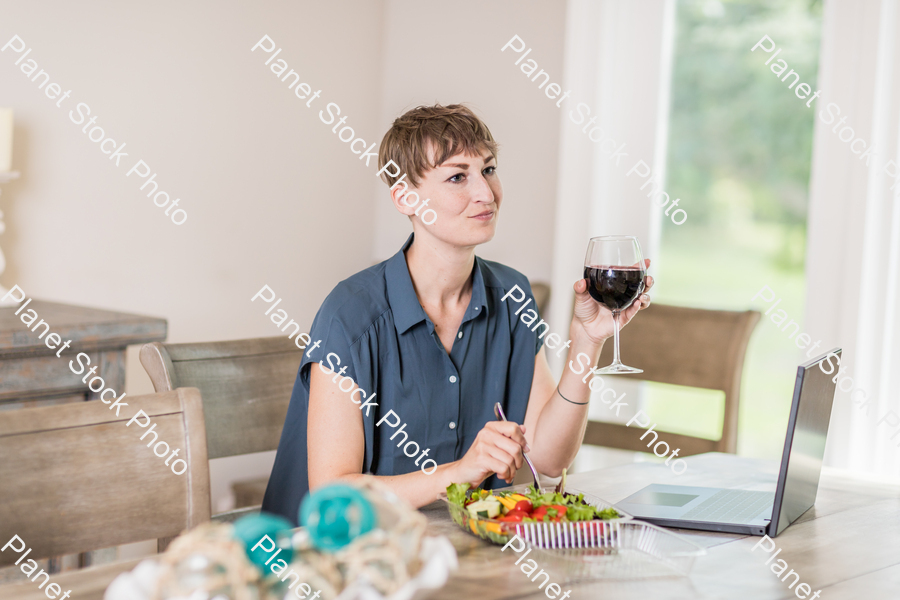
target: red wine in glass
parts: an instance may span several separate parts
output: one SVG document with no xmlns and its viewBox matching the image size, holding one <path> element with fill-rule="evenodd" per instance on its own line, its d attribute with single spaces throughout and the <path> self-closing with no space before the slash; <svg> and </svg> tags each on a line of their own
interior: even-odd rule
<svg viewBox="0 0 900 600">
<path fill-rule="evenodd" d="M 615 323 L 614 336 L 614 355 L 612 365 L 593 371 L 598 374 L 631 373 L 641 373 L 642 370 L 624 365 L 620 360 L 619 349 L 619 314 L 626 309 L 644 292 L 645 267 L 639 244 L 636 238 L 631 236 L 603 236 L 590 239 L 584 263 L 584 277 L 587 282 L 587 290 L 593 299 L 611 311 Z"/>
<path fill-rule="evenodd" d="M 611 311 L 619 311 L 627 309 L 638 296 L 643 292 L 645 272 L 643 268 L 616 266 L 593 266 L 584 268 L 584 277 L 588 283 L 588 291 L 594 300 L 606 306 Z"/>
</svg>

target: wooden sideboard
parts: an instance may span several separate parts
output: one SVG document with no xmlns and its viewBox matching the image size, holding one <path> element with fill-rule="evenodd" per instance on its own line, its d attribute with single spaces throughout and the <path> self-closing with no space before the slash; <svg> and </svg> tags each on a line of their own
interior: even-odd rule
<svg viewBox="0 0 900 600">
<path fill-rule="evenodd" d="M 14 315 L 19 307 L 0 307 L 0 410 L 31 406 L 97 399 L 99 394 L 89 390 L 82 376 L 77 375 L 69 368 L 69 361 L 74 360 L 79 352 L 85 352 L 91 359 L 91 366 L 98 365 L 96 374 L 103 378 L 107 386 L 121 393 L 125 391 L 126 346 L 166 340 L 168 322 L 164 319 L 38 300 L 34 300 L 18 315 Z M 71 345 L 57 357 L 58 349 L 50 349 L 39 336 L 45 328 L 33 332 L 21 319 L 28 309 L 33 309 L 63 341 L 72 340 Z"/>
</svg>

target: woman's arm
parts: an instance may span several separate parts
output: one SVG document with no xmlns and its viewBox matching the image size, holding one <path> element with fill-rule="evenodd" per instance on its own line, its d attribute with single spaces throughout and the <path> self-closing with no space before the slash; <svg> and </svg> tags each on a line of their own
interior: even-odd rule
<svg viewBox="0 0 900 600">
<path fill-rule="evenodd" d="M 587 292 L 586 281 L 582 279 L 575 283 L 576 303 L 569 334 L 572 342 L 558 387 L 552 376 L 543 348 L 535 357 L 535 369 L 525 420 L 527 441 L 534 450 L 530 457 L 538 470 L 551 476 L 557 476 L 571 463 L 581 446 L 587 422 L 590 391 L 588 386 L 591 377 L 577 357 L 581 352 L 589 357 L 588 370 L 597 363 L 604 341 L 613 335 L 615 325 L 611 312 L 594 301 Z M 620 322 L 623 327 L 642 309 L 650 304 L 649 296 L 644 294 L 620 314 Z M 653 278 L 648 276 L 645 281 L 646 292 L 653 286 Z M 569 366 L 569 362 L 582 371 L 580 375 Z"/>
<path fill-rule="evenodd" d="M 313 364 L 310 371 L 310 391 L 307 432 L 309 485 L 313 489 L 336 480 L 350 481 L 362 477 L 364 450 L 364 429 L 361 411 L 350 399 L 351 394 L 340 389 L 332 371 Z M 473 445 L 462 459 L 438 466 L 433 473 L 427 474 L 420 470 L 402 475 L 377 477 L 415 507 L 423 506 L 433 501 L 451 483 L 467 482 L 477 485 L 496 472 L 501 478 L 511 481 L 523 461 L 522 454 L 523 448 L 527 451 L 524 433 L 525 427 L 512 423 L 491 422 L 480 431 Z"/>
<path fill-rule="evenodd" d="M 578 332 L 570 331 L 572 342 L 564 371 L 559 383 L 559 389 L 568 400 L 585 404 L 576 405 L 557 397 L 557 382 L 553 379 L 543 347 L 535 358 L 535 371 L 525 419 L 526 430 L 532 435 L 526 435 L 529 445 L 535 450 L 529 455 L 538 471 L 553 477 L 559 476 L 563 468 L 570 465 L 581 446 L 587 422 L 590 393 L 587 383 L 582 383 L 583 375 L 576 375 L 568 366 L 568 360 L 574 360 L 580 351 L 591 357 L 590 366 L 596 365 L 602 346 L 581 340 L 577 340 Z"/>
</svg>

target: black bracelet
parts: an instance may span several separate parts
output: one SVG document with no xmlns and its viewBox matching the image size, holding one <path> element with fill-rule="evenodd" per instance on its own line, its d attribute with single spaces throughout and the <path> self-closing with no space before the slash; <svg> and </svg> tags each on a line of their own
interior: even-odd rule
<svg viewBox="0 0 900 600">
<path fill-rule="evenodd" d="M 561 393 L 558 384 L 556 392 L 560 395 L 559 396 L 562 398 L 566 401 L 572 404 L 577 405 L 585 405 L 589 404 L 589 400 L 588 402 L 580 403 L 571 401 L 564 397 Z"/>
</svg>

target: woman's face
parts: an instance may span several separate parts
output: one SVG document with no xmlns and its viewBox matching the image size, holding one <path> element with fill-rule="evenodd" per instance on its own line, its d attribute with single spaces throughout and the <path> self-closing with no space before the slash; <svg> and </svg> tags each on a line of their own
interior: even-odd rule
<svg viewBox="0 0 900 600">
<path fill-rule="evenodd" d="M 479 154 L 457 154 L 424 174 L 415 190 L 421 199 L 417 206 L 404 207 L 401 200 L 399 206 L 404 214 L 414 214 L 418 209 L 419 215 L 413 217 L 415 233 L 433 236 L 449 244 L 457 246 L 474 246 L 491 240 L 495 233 L 502 196 L 502 186 L 496 170 L 496 158 L 486 150 Z M 425 211 L 429 208 L 435 212 L 426 216 Z M 427 198 L 427 207 L 421 207 Z"/>
</svg>

